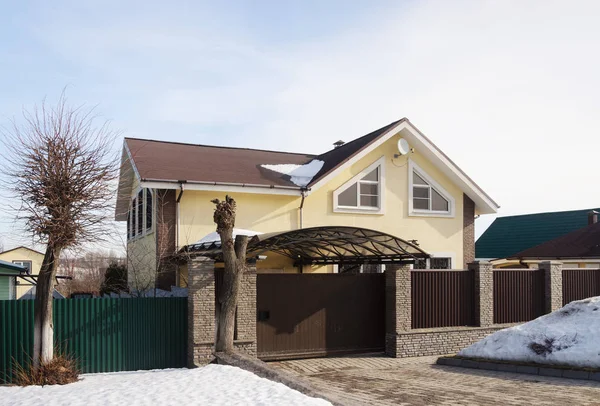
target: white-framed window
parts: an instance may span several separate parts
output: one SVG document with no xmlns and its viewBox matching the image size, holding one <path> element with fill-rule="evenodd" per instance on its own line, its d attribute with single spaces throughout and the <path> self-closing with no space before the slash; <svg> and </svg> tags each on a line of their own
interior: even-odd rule
<svg viewBox="0 0 600 406">
<path fill-rule="evenodd" d="M 383 214 L 384 191 L 385 191 L 384 183 L 385 179 L 384 168 L 384 162 L 385 158 L 382 157 L 333 192 L 333 208 L 334 212 L 343 212 L 373 214 Z"/>
<path fill-rule="evenodd" d="M 427 216 L 454 217 L 455 209 L 455 202 L 453 197 L 430 176 L 413 161 L 409 159 L 409 169 L 408 173 L 409 177 L 409 198 L 408 207 L 410 216 Z"/>
<path fill-rule="evenodd" d="M 12 263 L 16 265 L 22 266 L 27 269 L 26 270 L 27 274 L 31 274 L 32 266 L 32 261 L 28 260 L 13 260 Z"/>
<path fill-rule="evenodd" d="M 132 239 L 144 236 L 151 233 L 153 230 L 154 208 L 154 192 L 150 189 L 144 188 L 139 190 L 131 202 L 127 217 L 127 235 L 128 239 Z"/>
</svg>

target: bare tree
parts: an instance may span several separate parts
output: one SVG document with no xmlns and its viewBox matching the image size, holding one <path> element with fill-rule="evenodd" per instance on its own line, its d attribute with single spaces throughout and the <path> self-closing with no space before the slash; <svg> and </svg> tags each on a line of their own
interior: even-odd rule
<svg viewBox="0 0 600 406">
<path fill-rule="evenodd" d="M 224 263 L 223 285 L 218 299 L 220 306 L 216 344 L 216 352 L 234 352 L 234 338 L 235 316 L 242 275 L 247 270 L 246 261 L 246 250 L 248 242 L 248 236 L 237 235 L 233 241 L 233 231 L 235 223 L 236 201 L 227 195 L 224 202 L 217 199 L 211 200 L 216 206 L 214 214 L 214 221 L 217 225 L 217 231 L 220 236 Z"/>
<path fill-rule="evenodd" d="M 37 241 L 47 245 L 37 284 L 34 308 L 34 340 L 33 365 L 36 369 L 42 363 L 49 362 L 53 357 L 52 291 L 61 252 L 78 244 L 103 238 L 104 232 L 103 222 L 108 218 L 108 209 L 114 193 L 112 182 L 117 174 L 117 160 L 112 148 L 116 135 L 109 129 L 107 121 L 98 125 L 92 109 L 69 106 L 64 91 L 55 106 L 48 106 L 45 101 L 31 111 L 24 110 L 21 123 L 13 119 L 11 128 L 3 130 L 5 148 L 3 169 L 6 185 L 20 200 L 20 205 L 17 209 L 17 218 L 24 221 L 25 227 Z"/>
</svg>

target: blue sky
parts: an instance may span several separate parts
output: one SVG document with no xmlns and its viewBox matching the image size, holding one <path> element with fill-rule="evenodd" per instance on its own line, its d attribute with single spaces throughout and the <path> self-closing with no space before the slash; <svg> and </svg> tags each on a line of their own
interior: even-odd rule
<svg viewBox="0 0 600 406">
<path fill-rule="evenodd" d="M 93 106 L 125 136 L 319 153 L 339 139 L 350 140 L 406 115 L 502 205 L 500 215 L 597 207 L 600 195 L 595 187 L 596 133 L 600 127 L 600 55 L 599 3 L 595 1 L 443 1 L 243 1 L 215 2 L 95 1 L 11 2 L 3 0 L 0 26 L 0 124 L 44 97 L 54 101 L 65 85 L 71 102 Z M 22 235 L 5 214 L 0 220 L 0 237 L 7 247 L 23 241 Z M 478 235 L 494 218 L 487 215 L 476 222 Z"/>
</svg>

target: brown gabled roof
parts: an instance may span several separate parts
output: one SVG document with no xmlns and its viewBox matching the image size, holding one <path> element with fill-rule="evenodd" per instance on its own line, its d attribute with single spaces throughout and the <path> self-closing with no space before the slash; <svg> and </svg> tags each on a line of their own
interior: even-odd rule
<svg viewBox="0 0 600 406">
<path fill-rule="evenodd" d="M 515 258 L 520 259 L 550 259 L 573 258 L 600 258 L 600 223 L 596 223 L 575 231 L 525 250 L 516 254 L 509 259 Z"/>
<path fill-rule="evenodd" d="M 314 184 L 351 158 L 356 154 L 374 142 L 394 126 L 403 121 L 408 120 L 404 118 L 387 125 L 366 135 L 344 144 L 325 153 L 320 155 L 315 158 L 324 162 L 323 166 L 319 172 L 315 175 L 309 184 L 308 188 Z"/>
<path fill-rule="evenodd" d="M 40 255 L 44 256 L 44 253 L 38 251 L 28 247 L 24 246 L 19 246 L 14 248 L 0 252 L 0 255 L 17 250 L 17 249 L 21 249 L 21 248 L 35 253 Z"/>
<path fill-rule="evenodd" d="M 263 168 L 262 164 L 304 164 L 316 159 L 323 161 L 323 166 L 310 182 L 309 187 L 331 172 L 382 136 L 388 130 L 406 118 L 403 118 L 370 133 L 317 156 L 309 154 L 283 152 L 253 149 L 200 145 L 132 138 L 124 138 L 141 180 L 208 182 L 293 187 L 300 188 L 289 180 L 289 176 Z"/>
<path fill-rule="evenodd" d="M 199 145 L 131 138 L 126 138 L 125 142 L 139 175 L 142 180 L 207 182 L 294 187 L 299 188 L 285 175 L 262 168 L 261 164 L 303 164 L 312 160 L 313 156 L 308 154 L 282 152 L 252 149 Z"/>
</svg>

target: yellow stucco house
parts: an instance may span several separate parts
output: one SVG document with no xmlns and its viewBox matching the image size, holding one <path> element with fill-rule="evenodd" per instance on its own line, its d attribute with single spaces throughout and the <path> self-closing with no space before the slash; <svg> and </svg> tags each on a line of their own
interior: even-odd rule
<svg viewBox="0 0 600 406">
<path fill-rule="evenodd" d="M 20 246 L 15 248 L 1 252 L 0 253 L 0 260 L 22 266 L 27 269 L 29 275 L 38 275 L 39 273 L 44 256 L 44 254 L 40 252 L 23 246 Z M 18 299 L 31 289 L 34 285 L 31 278 L 16 278 L 16 299 Z"/>
<path fill-rule="evenodd" d="M 129 280 L 162 286 L 176 285 L 185 286 L 187 271 L 185 262 L 177 267 L 161 267 L 165 259 L 184 247 L 198 242 L 214 231 L 212 199 L 231 195 L 238 203 L 236 227 L 251 233 L 268 233 L 323 226 L 349 226 L 376 230 L 414 242 L 432 257 L 415 262 L 414 266 L 420 268 L 461 268 L 474 259 L 474 220 L 477 215 L 495 213 L 499 207 L 485 192 L 407 119 L 403 118 L 350 142 L 335 142 L 335 148 L 320 155 L 281 152 L 253 149 L 197 145 L 129 138 L 124 139 L 119 187 L 115 216 L 116 220 L 127 222 Z M 288 257 L 272 254 L 257 264 L 257 272 L 340 272 L 336 265 L 298 266 Z"/>
</svg>

